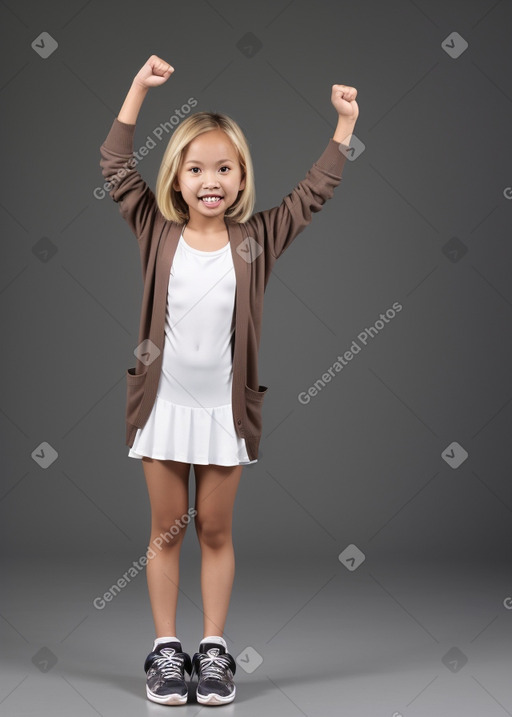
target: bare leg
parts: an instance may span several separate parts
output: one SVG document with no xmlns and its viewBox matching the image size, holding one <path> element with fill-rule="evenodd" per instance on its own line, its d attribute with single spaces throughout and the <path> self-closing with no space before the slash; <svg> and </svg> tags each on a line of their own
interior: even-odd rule
<svg viewBox="0 0 512 717">
<path fill-rule="evenodd" d="M 203 602 L 203 613 L 204 637 L 210 635 L 222 635 L 225 625 L 234 577 L 235 563 L 232 539 L 232 513 L 237 490 L 243 466 L 193 465 L 196 478 L 195 523 L 202 554 L 201 573 L 201 586 Z"/>
<path fill-rule="evenodd" d="M 142 461 L 147 484 L 151 507 L 151 535 L 149 547 L 155 555 L 148 551 L 149 556 L 146 566 L 146 575 L 152 611 L 155 627 L 156 637 L 176 636 L 176 615 L 179 579 L 179 558 L 186 527 L 182 518 L 188 512 L 188 483 L 190 464 L 171 460 L 160 460 L 144 457 Z M 170 528 L 176 525 L 177 519 L 182 526 L 177 533 L 170 533 Z M 166 534 L 166 540 L 161 538 Z"/>
</svg>

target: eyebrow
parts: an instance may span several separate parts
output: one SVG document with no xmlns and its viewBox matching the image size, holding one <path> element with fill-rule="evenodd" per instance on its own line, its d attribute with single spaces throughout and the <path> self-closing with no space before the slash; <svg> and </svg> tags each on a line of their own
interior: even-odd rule
<svg viewBox="0 0 512 717">
<path fill-rule="evenodd" d="M 202 164 L 201 160 L 191 159 L 185 162 L 185 164 L 193 163 L 198 164 Z M 225 162 L 234 162 L 234 160 L 227 158 L 219 160 L 218 161 L 219 164 Z"/>
</svg>

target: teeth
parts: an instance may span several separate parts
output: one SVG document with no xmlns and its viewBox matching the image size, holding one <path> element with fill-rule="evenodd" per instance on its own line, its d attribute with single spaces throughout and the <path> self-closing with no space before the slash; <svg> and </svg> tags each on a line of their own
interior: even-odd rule
<svg viewBox="0 0 512 717">
<path fill-rule="evenodd" d="M 218 201 L 221 197 L 217 197 L 219 196 L 215 197 L 206 197 L 202 198 L 202 201 L 209 202 L 214 202 Z"/>
</svg>

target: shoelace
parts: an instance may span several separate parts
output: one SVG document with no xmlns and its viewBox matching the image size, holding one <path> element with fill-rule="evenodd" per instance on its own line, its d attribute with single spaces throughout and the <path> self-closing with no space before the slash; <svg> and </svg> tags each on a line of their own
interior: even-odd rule
<svg viewBox="0 0 512 717">
<path fill-rule="evenodd" d="M 155 658 L 153 662 L 161 671 L 165 679 L 173 679 L 171 678 L 183 679 L 182 668 L 183 670 L 183 658 L 180 656 L 175 654 L 175 651 L 171 648 L 163 648 L 161 651 L 161 656 Z"/>
<path fill-rule="evenodd" d="M 208 678 L 223 679 L 226 677 L 225 670 L 230 667 L 230 660 L 225 656 L 221 655 L 214 657 L 209 657 L 205 655 L 200 655 L 199 657 L 201 673 L 201 678 Z"/>
</svg>

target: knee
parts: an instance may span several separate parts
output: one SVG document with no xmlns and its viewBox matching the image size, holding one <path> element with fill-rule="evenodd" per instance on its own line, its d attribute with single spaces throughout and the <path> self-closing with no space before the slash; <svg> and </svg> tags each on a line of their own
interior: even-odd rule
<svg viewBox="0 0 512 717">
<path fill-rule="evenodd" d="M 173 522 L 166 523 L 154 522 L 152 524 L 150 546 L 155 550 L 160 550 L 170 548 L 181 545 L 186 531 L 186 524 Z"/>
<path fill-rule="evenodd" d="M 219 520 L 203 518 L 197 515 L 195 521 L 196 531 L 200 545 L 215 549 L 219 549 L 231 543 L 231 525 L 227 526 L 219 523 Z"/>
</svg>

